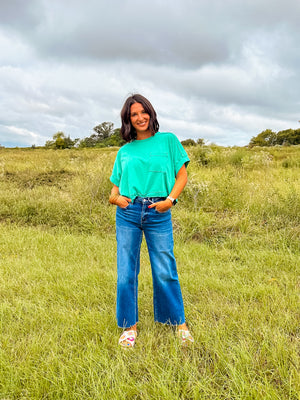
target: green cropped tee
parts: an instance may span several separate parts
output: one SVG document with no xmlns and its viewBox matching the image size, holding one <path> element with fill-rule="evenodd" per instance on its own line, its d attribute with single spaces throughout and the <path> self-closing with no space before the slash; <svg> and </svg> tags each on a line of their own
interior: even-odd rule
<svg viewBox="0 0 300 400">
<path fill-rule="evenodd" d="M 176 175 L 183 164 L 188 165 L 189 159 L 187 154 L 177 137 L 173 133 L 157 132 L 155 135 L 143 140 L 135 140 L 124 145 L 118 152 L 110 179 L 112 183 L 119 187 L 119 191 L 121 195 L 128 197 L 132 200 L 137 196 L 144 197 L 167 197 L 171 191 L 175 183 Z"/>
</svg>

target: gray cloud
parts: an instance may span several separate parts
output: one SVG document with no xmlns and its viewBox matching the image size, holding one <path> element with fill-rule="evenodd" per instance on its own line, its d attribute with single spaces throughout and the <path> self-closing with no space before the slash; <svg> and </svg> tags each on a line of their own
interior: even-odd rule
<svg viewBox="0 0 300 400">
<path fill-rule="evenodd" d="M 38 0 L 0 2 L 0 83 L 1 97 L 0 143 L 42 144 L 58 130 L 63 130 L 72 137 L 83 137 L 90 134 L 93 126 L 102 121 L 111 121 L 120 126 L 119 111 L 127 95 L 132 92 L 141 92 L 150 98 L 158 112 L 162 129 L 174 131 L 180 138 L 201 137 L 223 144 L 247 144 L 252 136 L 267 128 L 278 130 L 296 126 L 299 119 L 299 94 L 300 29 L 298 19 L 300 4 L 299 0 L 251 0 L 206 1 L 186 0 L 154 0 L 150 3 L 142 3 L 137 0 L 115 0 L 109 3 L 97 0 L 73 0 L 69 2 Z"/>
<path fill-rule="evenodd" d="M 239 57 L 244 41 L 257 32 L 268 32 L 272 34 L 278 30 L 291 29 L 299 33 L 299 25 L 297 19 L 300 9 L 299 2 L 295 0 L 273 2 L 269 0 L 259 1 L 242 1 L 231 0 L 224 2 L 215 1 L 178 0 L 161 2 L 156 0 L 146 5 L 134 0 L 107 2 L 92 0 L 86 2 L 74 1 L 67 3 L 56 0 L 50 2 L 43 0 L 39 2 L 31 0 L 24 3 L 14 0 L 4 7 L 3 19 L 7 27 L 11 23 L 35 48 L 40 54 L 47 57 L 67 58 L 75 59 L 84 57 L 99 60 L 131 60 L 193 68 L 209 63 L 227 62 L 233 55 Z M 19 9 L 19 14 L 13 15 L 12 8 Z"/>
</svg>

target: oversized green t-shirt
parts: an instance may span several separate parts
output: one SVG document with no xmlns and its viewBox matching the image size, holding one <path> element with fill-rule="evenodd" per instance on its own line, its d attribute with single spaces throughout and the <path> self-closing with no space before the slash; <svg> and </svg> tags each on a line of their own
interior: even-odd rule
<svg viewBox="0 0 300 400">
<path fill-rule="evenodd" d="M 143 140 L 135 140 L 124 145 L 118 152 L 110 179 L 112 183 L 119 187 L 120 194 L 133 200 L 136 196 L 145 197 L 164 197 L 168 196 L 174 186 L 177 173 L 183 164 L 188 165 L 189 159 L 187 154 L 177 137 L 171 133 L 157 132 L 155 135 Z"/>
</svg>

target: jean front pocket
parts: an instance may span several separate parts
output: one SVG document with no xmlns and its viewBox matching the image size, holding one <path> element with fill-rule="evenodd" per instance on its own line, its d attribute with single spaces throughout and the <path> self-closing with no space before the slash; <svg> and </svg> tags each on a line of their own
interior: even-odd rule
<svg viewBox="0 0 300 400">
<path fill-rule="evenodd" d="M 123 210 L 127 210 L 132 204 L 133 203 L 128 203 L 128 205 L 124 207 L 122 207 L 118 206 L 119 209 Z"/>
<path fill-rule="evenodd" d="M 171 212 L 171 210 L 169 209 L 165 211 L 158 211 L 155 207 L 155 212 L 156 210 L 157 214 L 166 214 Z"/>
</svg>

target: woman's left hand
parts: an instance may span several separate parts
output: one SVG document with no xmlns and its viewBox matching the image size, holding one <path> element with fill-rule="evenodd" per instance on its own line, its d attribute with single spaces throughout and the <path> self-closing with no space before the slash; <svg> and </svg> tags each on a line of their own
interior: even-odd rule
<svg viewBox="0 0 300 400">
<path fill-rule="evenodd" d="M 152 204 L 147 208 L 154 208 L 155 206 L 156 211 L 161 212 L 165 212 L 171 208 L 172 207 L 172 203 L 171 200 L 167 199 L 166 200 L 160 201 Z"/>
</svg>

